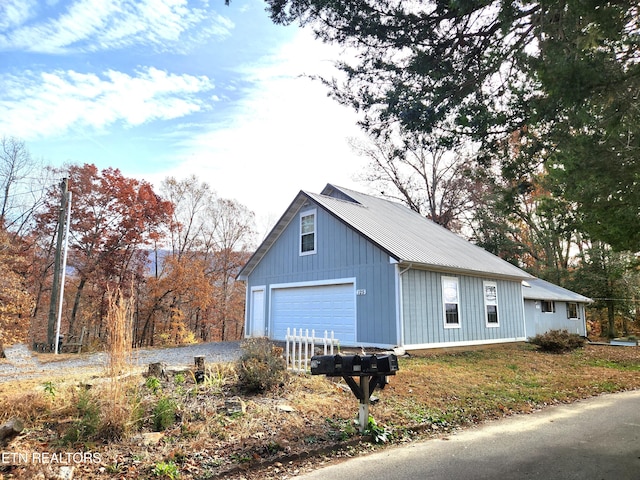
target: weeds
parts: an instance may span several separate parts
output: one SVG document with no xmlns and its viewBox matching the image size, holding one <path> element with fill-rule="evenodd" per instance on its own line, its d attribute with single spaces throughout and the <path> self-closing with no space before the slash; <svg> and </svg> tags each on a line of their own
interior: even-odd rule
<svg viewBox="0 0 640 480">
<path fill-rule="evenodd" d="M 167 397 L 161 397 L 158 401 L 152 412 L 153 424 L 154 431 L 158 432 L 166 430 L 169 427 L 176 421 L 176 413 L 177 407 L 175 401 Z"/>
<path fill-rule="evenodd" d="M 378 425 L 376 421 L 370 414 L 365 429 L 364 434 L 372 437 L 373 442 L 377 444 L 382 443 L 387 443 L 390 439 L 392 435 L 392 431 L 390 428 Z"/>
<path fill-rule="evenodd" d="M 238 369 L 239 383 L 241 388 L 250 393 L 256 393 L 268 391 L 284 381 L 286 374 L 286 366 L 280 349 L 276 347 L 266 338 L 250 338 L 242 343 L 241 347 L 244 352 L 238 362 Z"/>
<path fill-rule="evenodd" d="M 100 407 L 90 394 L 89 390 L 81 387 L 77 396 L 77 401 L 76 405 L 77 413 L 77 418 L 63 436 L 62 440 L 63 444 L 72 444 L 89 440 L 94 437 L 100 424 Z"/>
<path fill-rule="evenodd" d="M 46 395 L 52 400 L 54 400 L 57 392 L 57 389 L 54 383 L 50 381 L 48 381 L 43 384 L 43 388 Z"/>
<path fill-rule="evenodd" d="M 180 476 L 179 467 L 172 461 L 166 462 L 163 461 L 156 464 L 153 470 L 153 474 L 158 477 L 165 478 L 172 480 L 177 480 Z"/>
<path fill-rule="evenodd" d="M 218 394 L 222 393 L 224 388 L 231 380 L 235 373 L 232 367 L 227 364 L 216 364 L 212 367 L 207 367 L 207 369 L 204 377 L 203 386 L 211 391 Z"/>
<path fill-rule="evenodd" d="M 151 376 L 150 375 L 145 382 L 145 386 L 150 390 L 151 390 L 154 395 L 156 395 L 161 391 L 162 385 L 160 381 L 157 377 Z"/>
<path fill-rule="evenodd" d="M 188 373 L 171 381 L 132 376 L 130 380 L 117 378 L 121 401 L 118 408 L 111 405 L 111 377 L 88 388 L 64 387 L 54 378 L 49 385 L 55 388 L 55 403 L 40 380 L 33 380 L 30 386 L 41 387 L 26 393 L 12 393 L 9 400 L 0 399 L 0 419 L 20 415 L 30 433 L 16 440 L 16 450 L 40 449 L 45 442 L 55 447 L 61 439 L 68 444 L 83 442 L 109 453 L 104 473 L 114 477 L 137 475 L 141 478 L 178 478 L 178 474 L 195 478 L 224 478 L 220 469 L 254 467 L 259 459 L 277 459 L 312 449 L 341 448 L 342 443 L 360 439 L 354 415 L 358 410 L 358 401 L 338 383 L 319 376 L 290 376 L 275 393 L 246 397 L 240 394 L 241 385 L 234 364 L 213 364 L 206 370 L 204 383 L 196 385 Z M 400 359 L 400 370 L 385 389 L 375 393 L 381 401 L 371 405 L 371 418 L 366 431 L 376 443 L 398 443 L 409 437 L 422 437 L 446 432 L 461 426 L 606 392 L 640 388 L 640 361 L 635 349 L 593 346 L 564 355 L 546 355 L 531 345 L 514 345 L 464 354 L 432 353 Z M 151 447 L 137 437 L 130 437 L 131 430 L 139 427 L 146 435 L 152 430 L 162 431 L 162 441 Z M 224 402 L 236 396 L 246 401 L 246 413 L 228 414 Z M 277 407 L 287 402 L 297 413 L 285 413 Z M 107 422 L 107 411 L 114 415 L 114 423 Z M 279 352 L 270 348 L 268 354 L 276 358 Z"/>
</svg>

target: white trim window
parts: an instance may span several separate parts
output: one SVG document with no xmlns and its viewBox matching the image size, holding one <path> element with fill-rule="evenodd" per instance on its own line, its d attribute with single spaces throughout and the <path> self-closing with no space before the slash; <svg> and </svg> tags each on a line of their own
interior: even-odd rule
<svg viewBox="0 0 640 480">
<path fill-rule="evenodd" d="M 541 303 L 541 311 L 544 313 L 555 313 L 555 302 L 550 300 L 542 300 Z"/>
<path fill-rule="evenodd" d="M 484 297 L 485 311 L 486 327 L 499 327 L 498 310 L 497 283 L 492 281 L 484 281 L 483 283 Z"/>
<path fill-rule="evenodd" d="M 567 302 L 566 304 L 567 314 L 567 318 L 575 320 L 579 319 L 579 311 L 577 302 Z"/>
<path fill-rule="evenodd" d="M 316 209 L 306 211 L 300 214 L 300 246 L 299 255 L 306 255 L 315 254 L 317 245 L 316 238 Z"/>
<path fill-rule="evenodd" d="M 444 324 L 444 328 L 460 328 L 459 301 L 459 285 L 458 278 L 454 277 L 442 277 L 442 298 L 443 302 Z"/>
</svg>

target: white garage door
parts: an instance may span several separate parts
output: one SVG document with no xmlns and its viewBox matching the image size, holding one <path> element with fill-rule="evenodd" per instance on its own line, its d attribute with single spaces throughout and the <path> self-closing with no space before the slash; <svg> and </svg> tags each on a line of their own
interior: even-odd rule
<svg viewBox="0 0 640 480">
<path fill-rule="evenodd" d="M 305 329 L 314 330 L 317 338 L 323 336 L 325 329 L 329 332 L 333 331 L 336 338 L 344 345 L 355 345 L 355 325 L 356 321 L 354 284 L 338 284 L 334 285 L 310 286 L 273 289 L 271 301 L 272 338 L 278 340 L 285 340 L 287 328 Z"/>
</svg>

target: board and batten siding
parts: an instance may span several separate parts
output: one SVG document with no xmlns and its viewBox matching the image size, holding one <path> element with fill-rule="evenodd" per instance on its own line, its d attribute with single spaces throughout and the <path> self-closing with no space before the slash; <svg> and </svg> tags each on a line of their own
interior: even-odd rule
<svg viewBox="0 0 640 480">
<path fill-rule="evenodd" d="M 402 274 L 403 345 L 408 348 L 421 348 L 506 342 L 524 340 L 524 313 L 521 286 L 521 282 L 442 273 L 424 270 L 410 269 Z M 459 291 L 459 328 L 445 328 L 442 293 L 442 276 L 458 278 Z M 491 281 L 497 283 L 498 309 L 498 326 L 487 326 L 485 314 L 483 281 Z"/>
<path fill-rule="evenodd" d="M 541 300 L 525 299 L 526 331 L 526 337 L 530 338 L 539 334 L 543 334 L 551 330 L 566 330 L 570 333 L 574 333 L 586 337 L 585 307 L 583 303 L 571 302 L 572 303 L 577 303 L 578 314 L 578 318 L 567 318 L 567 301 L 554 300 L 555 312 L 542 312 L 541 307 Z"/>
<path fill-rule="evenodd" d="M 336 279 L 355 278 L 355 292 L 360 291 L 355 297 L 356 311 L 356 345 L 382 344 L 397 345 L 398 339 L 395 299 L 395 266 L 390 263 L 388 254 L 320 207 L 311 203 L 298 212 L 254 269 L 248 276 L 246 288 L 250 291 L 253 286 L 265 286 L 268 293 L 271 285 L 282 285 L 303 283 L 324 282 Z M 316 211 L 316 254 L 300 255 L 300 213 Z M 267 336 L 274 330 L 269 294 L 265 302 Z M 247 302 L 247 319 L 251 318 L 251 302 Z M 294 323 L 290 328 L 297 328 Z"/>
</svg>

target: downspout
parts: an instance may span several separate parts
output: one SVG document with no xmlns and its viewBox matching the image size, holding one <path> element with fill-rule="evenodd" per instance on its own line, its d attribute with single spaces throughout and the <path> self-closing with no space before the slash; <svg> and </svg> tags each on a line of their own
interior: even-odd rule
<svg viewBox="0 0 640 480">
<path fill-rule="evenodd" d="M 524 331 L 523 333 L 525 343 L 528 341 L 527 332 L 527 322 L 526 313 L 527 315 L 526 306 L 526 300 L 524 295 L 523 286 L 523 280 L 521 280 L 519 286 L 520 295 L 521 295 L 522 304 L 523 324 Z M 534 314 L 537 315 L 537 310 L 534 303 Z M 535 318 L 533 319 L 534 324 L 535 326 Z M 516 337 L 516 341 L 518 341 L 517 339 Z"/>
<path fill-rule="evenodd" d="M 397 278 L 397 285 L 398 283 L 397 292 L 398 296 L 397 309 L 397 314 L 398 322 L 397 320 L 398 334 L 398 347 L 404 347 L 404 325 L 403 302 L 402 275 L 412 268 L 412 262 L 404 269 L 399 271 L 399 264 L 396 264 Z"/>
</svg>

